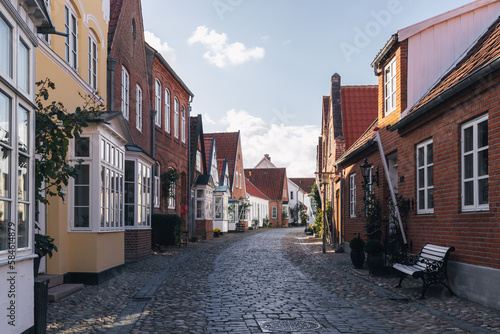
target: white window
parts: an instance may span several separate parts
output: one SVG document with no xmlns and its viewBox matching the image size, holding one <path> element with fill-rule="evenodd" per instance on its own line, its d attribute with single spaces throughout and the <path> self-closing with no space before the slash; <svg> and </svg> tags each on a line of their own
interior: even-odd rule
<svg viewBox="0 0 500 334">
<path fill-rule="evenodd" d="M 181 109 L 181 134 L 182 142 L 185 143 L 186 141 L 186 109 L 184 105 L 183 105 Z"/>
<path fill-rule="evenodd" d="M 130 85 L 129 75 L 128 71 L 123 67 L 122 68 L 122 89 L 121 108 L 124 116 L 128 121 L 129 117 L 129 112 L 130 90 L 129 83 Z"/>
<path fill-rule="evenodd" d="M 171 209 L 175 209 L 176 205 L 176 194 L 177 196 L 176 189 L 176 184 L 172 184 L 174 185 L 171 185 L 170 191 L 168 199 L 168 208 Z"/>
<path fill-rule="evenodd" d="M 429 140 L 417 145 L 417 201 L 417 213 L 421 214 L 434 212 L 434 186 L 433 163 L 433 140 Z"/>
<path fill-rule="evenodd" d="M 277 208 L 278 207 L 274 206 L 272 208 L 272 218 L 275 219 L 277 218 Z"/>
<path fill-rule="evenodd" d="M 19 40 L 18 59 L 18 83 L 19 87 L 27 93 L 30 93 L 30 88 L 31 84 L 30 77 L 30 65 L 29 67 L 30 59 L 30 50 L 28 46 L 21 40 Z"/>
<path fill-rule="evenodd" d="M 67 35 L 65 39 L 65 58 L 69 65 L 76 70 L 78 69 L 78 21 L 74 10 L 66 6 L 65 9 L 65 32 Z"/>
<path fill-rule="evenodd" d="M 50 36 L 52 35 L 48 34 L 41 34 L 43 35 L 39 35 L 46 43 L 50 44 L 51 41 Z M 51 13 L 51 1 L 49 0 L 44 0 L 49 16 Z"/>
<path fill-rule="evenodd" d="M 349 191 L 350 195 L 349 200 L 349 211 L 351 219 L 356 217 L 356 191 L 355 174 L 351 174 L 349 177 Z"/>
<path fill-rule="evenodd" d="M 201 168 L 202 164 L 202 156 L 201 151 L 198 150 L 196 153 L 196 170 L 197 172 L 201 172 L 202 166 Z"/>
<path fill-rule="evenodd" d="M 125 160 L 125 227 L 149 227 L 151 222 L 151 202 L 151 167 L 140 161 L 134 160 Z"/>
<path fill-rule="evenodd" d="M 155 122 L 156 125 L 161 126 L 161 102 L 162 104 L 161 97 L 162 91 L 161 84 L 157 78 L 155 81 L 155 107 L 156 111 Z"/>
<path fill-rule="evenodd" d="M 143 119 L 143 108 L 142 101 L 143 97 L 142 90 L 138 84 L 136 87 L 136 128 L 140 131 L 142 131 Z"/>
<path fill-rule="evenodd" d="M 391 60 L 384 70 L 384 92 L 385 108 L 384 106 L 385 115 L 387 115 L 393 111 L 396 107 L 396 59 Z"/>
<path fill-rule="evenodd" d="M 489 148 L 488 137 L 488 115 L 485 115 L 463 125 L 461 133 L 462 139 L 461 151 L 462 169 L 462 210 L 465 211 L 489 210 L 489 161 L 488 152 Z"/>
<path fill-rule="evenodd" d="M 100 168 L 101 177 L 100 184 L 100 230 L 105 231 L 122 230 L 124 225 L 124 186 L 124 162 L 123 164 L 124 154 L 123 150 L 119 148 L 107 140 L 101 139 L 100 144 L 101 151 Z"/>
<path fill-rule="evenodd" d="M 216 220 L 220 220 L 223 219 L 223 201 L 221 196 L 216 196 L 214 199 L 214 217 Z"/>
<path fill-rule="evenodd" d="M 89 39 L 88 64 L 88 79 L 89 84 L 93 90 L 97 90 L 97 73 L 98 55 L 98 51 L 97 42 L 95 38 L 92 34 L 89 35 Z"/>
<path fill-rule="evenodd" d="M 12 77 L 12 53 L 13 55 L 12 44 L 13 39 L 12 32 L 12 28 L 7 21 L 4 20 L 2 16 L 0 16 L 0 71 L 1 71 L 10 77 Z"/>
<path fill-rule="evenodd" d="M 197 189 L 196 192 L 196 218 L 199 219 L 204 219 L 205 215 L 205 204 L 204 206 L 205 193 L 204 189 Z"/>
<path fill-rule="evenodd" d="M 177 98 L 175 98 L 174 101 L 174 134 L 175 138 L 179 139 L 179 102 Z"/>
<path fill-rule="evenodd" d="M 29 117 L 29 111 L 20 105 L 18 108 L 18 119 L 17 123 L 18 145 L 19 151 L 18 158 L 17 187 L 18 207 L 17 248 L 25 248 L 29 246 L 30 237 L 29 234 L 32 228 L 30 225 L 30 191 L 30 156 L 29 133 L 30 126 Z"/>
<path fill-rule="evenodd" d="M 170 93 L 166 88 L 165 90 L 165 131 L 169 133 L 170 133 L 171 129 L 170 120 L 171 115 L 170 98 Z"/>
<path fill-rule="evenodd" d="M 291 191 L 290 194 L 290 199 L 293 200 L 293 191 Z"/>
<path fill-rule="evenodd" d="M 154 180 L 154 206 L 155 208 L 159 208 L 160 207 L 161 199 L 161 195 L 160 190 L 161 192 L 160 181 L 161 170 L 159 164 L 156 164 Z"/>
</svg>

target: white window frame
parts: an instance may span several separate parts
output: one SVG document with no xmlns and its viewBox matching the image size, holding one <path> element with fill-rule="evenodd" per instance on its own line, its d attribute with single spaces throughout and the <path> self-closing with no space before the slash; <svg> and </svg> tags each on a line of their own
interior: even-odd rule
<svg viewBox="0 0 500 334">
<path fill-rule="evenodd" d="M 179 106 L 180 108 L 179 100 L 176 98 L 174 98 L 174 136 L 177 140 L 179 137 Z"/>
<path fill-rule="evenodd" d="M 140 131 L 142 132 L 143 122 L 143 95 L 141 87 L 137 84 L 136 87 L 136 128 Z"/>
<path fill-rule="evenodd" d="M 473 211 L 485 211 L 489 210 L 489 194 L 487 194 L 488 203 L 479 203 L 479 191 L 480 183 L 485 181 L 489 183 L 489 166 L 486 166 L 486 174 L 482 175 L 479 175 L 479 167 L 480 159 L 479 155 L 484 153 L 489 154 L 489 144 L 479 147 L 478 132 L 478 125 L 484 122 L 488 122 L 488 115 L 486 114 L 466 123 L 462 125 L 461 130 L 461 181 L 462 199 L 461 201 L 462 211 L 466 212 Z M 473 198 L 473 204 L 466 204 L 466 183 L 472 184 Z M 466 151 L 466 135 L 465 131 L 472 128 L 472 145 L 471 150 Z M 472 160 L 473 171 L 471 176 L 466 175 L 466 160 L 470 157 Z M 488 184 L 486 188 L 488 192 L 489 190 Z"/>
<path fill-rule="evenodd" d="M 350 218 L 356 218 L 356 173 L 349 175 L 349 210 Z"/>
<path fill-rule="evenodd" d="M 99 90 L 98 89 L 98 45 L 97 40 L 94 35 L 90 31 L 89 35 L 88 66 L 88 80 L 89 86 L 95 91 Z"/>
<path fill-rule="evenodd" d="M 124 227 L 128 230 L 150 228 L 151 224 L 151 194 L 152 180 L 151 167 L 148 163 L 133 157 L 127 157 L 125 163 L 132 164 L 134 169 L 133 172 L 133 180 L 127 180 L 127 174 L 125 174 L 125 185 L 129 184 L 133 184 L 133 202 L 128 201 L 128 198 L 124 198 L 125 210 L 133 206 L 133 212 L 124 213 L 124 216 L 127 215 L 129 219 L 132 218 L 132 224 L 127 224 L 126 221 Z"/>
<path fill-rule="evenodd" d="M 40 38 L 46 43 L 49 45 L 51 44 L 51 34 L 39 34 Z M 44 0 L 47 10 L 48 14 L 51 15 L 51 0 Z"/>
<path fill-rule="evenodd" d="M 221 195 L 217 196 L 214 196 L 214 220 L 223 220 L 224 216 L 224 210 L 223 212 L 224 207 L 223 202 L 223 196 Z"/>
<path fill-rule="evenodd" d="M 65 6 L 65 31 L 68 35 L 65 39 L 65 60 L 74 70 L 78 71 L 78 18 L 75 11 L 68 2 Z"/>
<path fill-rule="evenodd" d="M 129 120 L 130 104 L 130 76 L 126 68 L 122 66 L 122 87 L 121 108 L 125 119 Z"/>
<path fill-rule="evenodd" d="M 156 125 L 161 127 L 161 117 L 162 91 L 162 86 L 159 80 L 155 78 L 155 110 L 156 108 L 155 123 Z"/>
<path fill-rule="evenodd" d="M 161 166 L 158 164 L 156 164 L 155 174 L 154 179 L 154 207 L 156 208 L 160 208 L 161 202 L 161 188 L 160 184 Z"/>
<path fill-rule="evenodd" d="M 182 105 L 181 110 L 181 137 L 182 143 L 186 143 L 186 109 L 184 105 Z"/>
<path fill-rule="evenodd" d="M 397 105 L 396 96 L 396 81 L 397 77 L 396 60 L 395 56 L 384 68 L 384 108 L 385 116 L 389 115 L 392 112 L 396 109 L 396 103 Z"/>
<path fill-rule="evenodd" d="M 197 188 L 195 191 L 195 219 L 200 220 L 205 219 L 205 189 L 203 188 Z"/>
<path fill-rule="evenodd" d="M 0 45 L 0 60 L 2 60 L 0 68 L 0 73 L 6 74 L 8 78 L 13 79 L 13 72 L 14 50 L 15 46 L 14 45 L 14 37 L 14 31 L 13 26 L 10 21 L 2 16 L 0 16 L 0 23 L 4 26 L 7 37 L 6 41 L 8 45 Z"/>
<path fill-rule="evenodd" d="M 171 132 L 171 124 L 170 120 L 171 116 L 170 94 L 170 93 L 168 89 L 165 89 L 165 131 L 169 133 Z"/>
<path fill-rule="evenodd" d="M 21 38 L 19 38 L 18 50 L 17 55 L 17 67 L 18 85 L 22 90 L 28 94 L 30 94 L 31 80 L 31 49 L 28 44 Z M 21 57 L 21 47 L 23 47 L 27 50 L 24 58 Z"/>
<path fill-rule="evenodd" d="M 278 207 L 276 206 L 272 206 L 271 210 L 272 210 L 271 218 L 273 219 L 277 219 L 277 215 Z"/>
<path fill-rule="evenodd" d="M 429 139 L 417 145 L 416 150 L 416 176 L 417 184 L 416 182 L 417 194 L 416 193 L 417 200 L 417 214 L 428 214 L 434 212 L 434 181 L 433 144 L 433 140 Z M 432 161 L 428 161 L 429 155 L 429 150 L 432 150 Z M 432 197 L 432 205 L 430 205 L 430 197 Z M 432 177 L 431 180 L 428 178 Z M 422 152 L 422 155 L 419 153 Z"/>
</svg>

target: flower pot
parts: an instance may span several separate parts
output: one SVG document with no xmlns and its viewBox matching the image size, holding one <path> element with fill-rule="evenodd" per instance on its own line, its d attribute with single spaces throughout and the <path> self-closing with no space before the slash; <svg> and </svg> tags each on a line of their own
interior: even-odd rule
<svg viewBox="0 0 500 334">
<path fill-rule="evenodd" d="M 363 250 L 364 249 L 351 249 L 351 251 L 350 255 L 352 263 L 356 269 L 362 269 L 364 264 L 365 258 L 365 254 Z"/>
<path fill-rule="evenodd" d="M 368 254 L 367 257 L 367 263 L 369 271 L 369 275 L 370 274 L 374 276 L 382 276 L 384 271 L 384 255 L 383 253 L 381 254 Z"/>
</svg>

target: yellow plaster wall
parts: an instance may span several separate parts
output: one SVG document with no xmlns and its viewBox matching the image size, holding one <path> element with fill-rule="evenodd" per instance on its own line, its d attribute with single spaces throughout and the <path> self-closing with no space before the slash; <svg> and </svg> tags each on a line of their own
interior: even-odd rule
<svg viewBox="0 0 500 334">
<path fill-rule="evenodd" d="M 95 273 L 120 265 L 124 263 L 124 232 L 114 232 L 110 233 L 68 233 L 68 242 L 72 245 L 68 250 L 68 272 L 90 272 Z"/>
</svg>

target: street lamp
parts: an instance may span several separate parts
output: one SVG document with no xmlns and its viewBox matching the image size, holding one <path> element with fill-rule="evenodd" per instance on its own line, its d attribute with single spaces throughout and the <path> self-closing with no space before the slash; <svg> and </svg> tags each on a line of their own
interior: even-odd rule
<svg viewBox="0 0 500 334">
<path fill-rule="evenodd" d="M 363 177 L 364 181 L 367 186 L 374 184 L 372 183 L 377 183 L 377 187 L 379 184 L 379 174 L 378 167 L 375 175 L 374 176 L 372 170 L 373 164 L 367 163 L 367 158 L 365 158 L 363 164 L 360 165 L 361 173 Z M 370 178 L 370 174 L 371 176 L 371 181 Z"/>
</svg>

